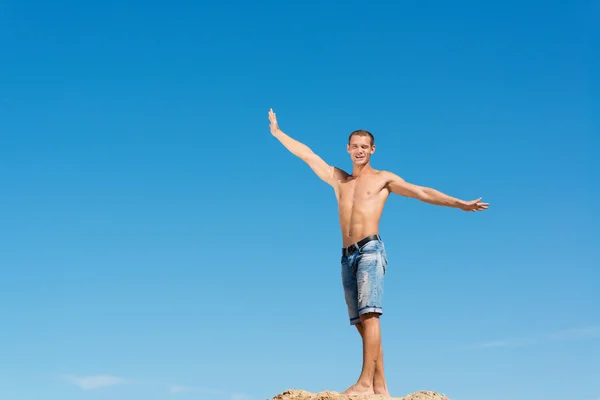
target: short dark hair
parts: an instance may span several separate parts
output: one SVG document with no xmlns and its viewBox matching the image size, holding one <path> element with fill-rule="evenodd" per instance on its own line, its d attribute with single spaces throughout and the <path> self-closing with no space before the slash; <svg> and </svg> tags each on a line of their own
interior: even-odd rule
<svg viewBox="0 0 600 400">
<path fill-rule="evenodd" d="M 375 141 L 374 137 L 369 131 L 363 130 L 355 130 L 350 134 L 348 139 L 348 143 L 350 143 L 352 136 L 361 136 L 365 137 L 366 136 L 370 137 L 371 145 L 372 146 L 373 146 Z"/>
</svg>

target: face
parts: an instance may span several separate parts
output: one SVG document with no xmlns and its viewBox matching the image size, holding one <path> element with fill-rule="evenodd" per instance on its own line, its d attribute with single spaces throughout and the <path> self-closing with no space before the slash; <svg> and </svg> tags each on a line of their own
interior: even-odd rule
<svg viewBox="0 0 600 400">
<path fill-rule="evenodd" d="M 351 137 L 350 143 L 346 146 L 351 157 L 352 163 L 360 165 L 364 165 L 369 163 L 370 157 L 375 151 L 375 146 L 371 146 L 370 137 L 366 136 L 361 136 L 355 135 Z"/>
</svg>

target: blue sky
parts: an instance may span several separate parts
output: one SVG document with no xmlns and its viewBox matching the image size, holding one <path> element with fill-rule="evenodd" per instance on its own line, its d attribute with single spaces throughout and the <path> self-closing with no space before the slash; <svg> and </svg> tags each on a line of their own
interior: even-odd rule
<svg viewBox="0 0 600 400">
<path fill-rule="evenodd" d="M 360 336 L 348 324 L 340 277 L 340 235 L 333 192 L 269 134 L 267 112 L 273 106 L 282 129 L 340 168 L 351 167 L 344 145 L 351 130 L 368 129 L 375 134 L 377 147 L 372 166 L 390 170 L 408 180 L 468 200 L 481 196 L 492 205 L 485 213 L 466 213 L 395 196 L 388 201 L 380 227 L 389 258 L 382 328 L 388 386 L 394 397 L 424 389 L 446 393 L 452 400 L 557 399 L 594 400 L 600 399 L 599 220 L 595 199 L 599 198 L 597 148 L 600 57 L 592 49 L 598 38 L 599 2 L 381 2 L 238 2 L 44 2 L 7 0 L 0 5 L 0 160 L 1 204 L 0 255 L 0 398 L 10 400 L 165 399 L 255 400 L 269 398 L 289 388 L 341 391 L 356 381 L 361 368 Z"/>
</svg>

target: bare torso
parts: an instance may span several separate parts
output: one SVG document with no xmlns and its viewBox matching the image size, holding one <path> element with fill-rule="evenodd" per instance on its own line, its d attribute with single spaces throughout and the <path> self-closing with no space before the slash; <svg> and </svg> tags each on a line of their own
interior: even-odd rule
<svg viewBox="0 0 600 400">
<path fill-rule="evenodd" d="M 371 171 L 373 172 L 356 177 L 343 173 L 338 181 L 335 190 L 338 203 L 338 210 L 343 242 L 343 246 L 346 247 L 356 242 L 369 235 L 378 234 L 379 221 L 383 211 L 384 205 L 390 193 L 386 186 L 386 181 L 379 171 Z"/>
</svg>

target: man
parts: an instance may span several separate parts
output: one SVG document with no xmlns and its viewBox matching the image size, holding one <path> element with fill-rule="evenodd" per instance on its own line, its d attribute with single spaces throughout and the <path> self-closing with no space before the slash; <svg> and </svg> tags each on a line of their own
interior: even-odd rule
<svg viewBox="0 0 600 400">
<path fill-rule="evenodd" d="M 387 259 L 384 244 L 378 233 L 378 226 L 385 202 L 391 193 L 414 198 L 430 204 L 458 208 L 468 212 L 488 209 L 488 204 L 480 202 L 481 198 L 470 201 L 464 201 L 451 197 L 431 188 L 418 186 L 407 182 L 392 172 L 374 169 L 370 164 L 370 157 L 375 152 L 374 138 L 372 134 L 364 130 L 358 130 L 351 133 L 347 147 L 353 166 L 351 174 L 328 164 L 304 144 L 287 135 L 279 128 L 275 113 L 270 108 L 269 115 L 271 133 L 293 154 L 307 163 L 317 176 L 333 188 L 337 199 L 343 246 L 342 251 L 342 281 L 351 325 L 355 325 L 362 338 L 363 346 L 363 363 L 361 373 L 356 383 L 343 392 L 348 395 L 369 394 L 389 395 L 384 375 L 383 358 L 379 317 L 382 313 L 383 281 L 387 266 Z"/>
</svg>

